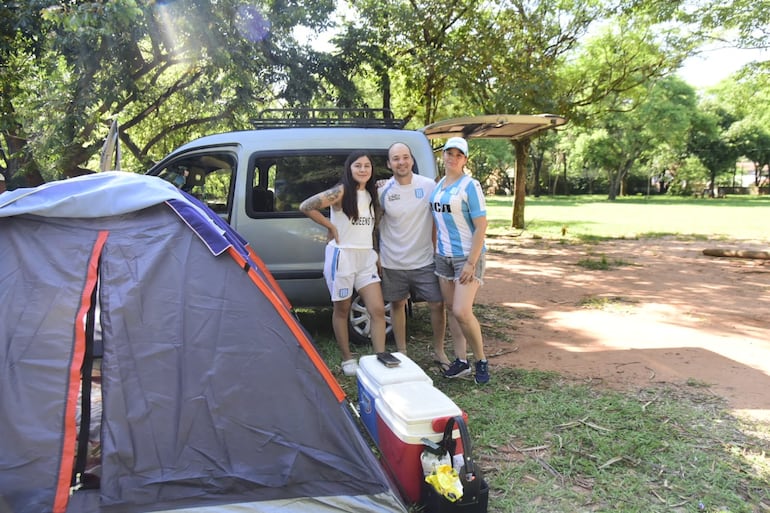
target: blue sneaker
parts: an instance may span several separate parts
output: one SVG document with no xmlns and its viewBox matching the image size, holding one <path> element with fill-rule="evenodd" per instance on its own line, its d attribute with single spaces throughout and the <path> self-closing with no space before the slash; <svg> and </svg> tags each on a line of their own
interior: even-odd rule
<svg viewBox="0 0 770 513">
<path fill-rule="evenodd" d="M 488 367 L 488 360 L 481 360 L 476 362 L 475 366 L 476 370 L 475 375 L 475 382 L 478 384 L 485 384 L 489 382 L 490 378 Z"/>
<path fill-rule="evenodd" d="M 449 367 L 443 374 L 444 377 L 449 378 L 457 378 L 469 375 L 471 373 L 470 366 L 468 362 L 462 362 L 459 358 L 454 360 Z"/>
</svg>

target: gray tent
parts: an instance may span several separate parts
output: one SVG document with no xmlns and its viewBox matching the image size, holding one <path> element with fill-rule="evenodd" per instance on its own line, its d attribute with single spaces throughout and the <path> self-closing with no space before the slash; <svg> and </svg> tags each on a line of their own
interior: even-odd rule
<svg viewBox="0 0 770 513">
<path fill-rule="evenodd" d="M 407 511 L 357 428 L 343 392 L 257 257 L 213 212 L 158 178 L 110 171 L 0 194 L 0 508 L 0 512 L 258 512 Z M 90 426 L 96 425 L 97 462 L 84 449 L 95 441 Z"/>
</svg>

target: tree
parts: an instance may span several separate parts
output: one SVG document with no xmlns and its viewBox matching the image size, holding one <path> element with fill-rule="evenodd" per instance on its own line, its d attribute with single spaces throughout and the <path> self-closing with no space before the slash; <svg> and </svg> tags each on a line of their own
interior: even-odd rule
<svg viewBox="0 0 770 513">
<path fill-rule="evenodd" d="M 603 17 L 607 12 L 601 3 L 577 0 L 565 2 L 510 3 L 502 2 L 495 7 L 479 13 L 475 41 L 468 41 L 467 47 L 474 49 L 478 56 L 464 59 L 455 87 L 457 92 L 469 95 L 470 108 L 484 113 L 505 112 L 541 113 L 548 112 L 564 115 L 566 106 L 560 101 L 563 97 L 557 74 L 566 61 L 568 54 L 577 47 L 579 38 L 597 18 Z M 531 139 L 513 141 L 512 147 L 515 154 L 514 196 L 511 219 L 512 227 L 521 229 L 525 227 L 526 180 Z M 539 173 L 544 156 L 539 153 L 535 155 L 536 182 L 535 188 L 539 187 Z"/>
<path fill-rule="evenodd" d="M 346 25 L 346 35 L 338 41 L 358 40 L 358 44 L 368 49 L 374 46 L 378 49 L 376 53 L 369 51 L 369 55 L 375 55 L 374 67 L 377 71 L 383 87 L 392 83 L 399 86 L 397 102 L 406 119 L 416 118 L 422 126 L 435 122 L 440 112 L 446 112 L 446 102 L 462 69 L 462 62 L 475 57 L 476 47 L 469 44 L 474 39 L 484 3 L 478 0 L 360 0 L 354 4 L 358 20 Z"/>
<path fill-rule="evenodd" d="M 698 21 L 706 31 L 710 30 L 715 32 L 713 37 L 720 38 L 726 29 L 735 29 L 737 33 L 737 42 L 741 47 L 750 48 L 770 48 L 770 10 L 766 3 L 749 0 L 734 0 L 727 2 L 716 0 L 711 0 L 692 13 L 692 18 Z"/>
<path fill-rule="evenodd" d="M 647 90 L 638 87 L 624 95 L 617 95 L 602 102 L 605 109 L 616 113 L 597 120 L 597 130 L 588 130 L 576 146 L 582 153 L 580 159 L 587 165 L 602 169 L 606 172 L 610 186 L 608 199 L 613 200 L 622 192 L 621 186 L 628 175 L 634 168 L 649 165 L 654 155 L 661 152 L 684 153 L 684 144 L 696 107 L 695 90 L 677 78 L 666 78 Z M 681 150 L 670 151 L 677 148 Z"/>
<path fill-rule="evenodd" d="M 717 146 L 711 151 L 727 161 L 705 166 L 711 169 L 716 165 L 718 174 L 734 168 L 735 162 L 742 155 L 753 162 L 755 167 L 755 184 L 759 185 L 761 181 L 761 172 L 770 159 L 770 141 L 767 128 L 770 124 L 770 111 L 756 106 L 765 105 L 770 101 L 770 62 L 750 64 L 710 89 L 702 104 L 702 109 L 714 118 L 718 135 L 712 138 L 718 138 Z"/>
<path fill-rule="evenodd" d="M 540 197 L 541 193 L 541 179 L 543 172 L 546 168 L 547 154 L 554 154 L 561 155 L 562 160 L 565 154 L 564 151 L 557 151 L 556 147 L 559 139 L 557 135 L 553 133 L 546 133 L 532 141 L 530 149 L 530 160 L 532 163 L 533 176 L 532 183 L 532 194 L 536 197 Z"/>
<path fill-rule="evenodd" d="M 63 1 L 30 2 L 10 11 L 10 22 L 0 25 L 3 56 L 7 58 L 7 72 L 0 81 L 3 93 L 2 127 L 4 136 L 2 152 L 5 174 L 28 173 L 36 166 L 47 179 L 90 172 L 112 118 L 120 118 L 120 138 L 134 168 L 142 169 L 183 141 L 208 131 L 246 128 L 255 112 L 280 100 L 290 105 L 305 104 L 313 98 L 324 73 L 332 73 L 333 66 L 321 64 L 318 54 L 295 42 L 291 31 L 299 24 L 320 29 L 329 24 L 328 14 L 335 4 L 329 0 L 285 10 L 279 1 L 262 11 L 235 0 L 181 0 L 176 2 L 148 3 L 131 0 L 84 3 Z M 18 27 L 24 28 L 20 36 L 11 36 Z"/>
<path fill-rule="evenodd" d="M 0 143 L 0 171 L 9 183 L 14 176 L 23 175 L 27 176 L 27 185 L 37 185 L 43 181 L 38 164 L 26 145 L 28 138 L 22 119 L 14 104 L 14 99 L 20 92 L 23 81 L 31 72 L 30 57 L 35 59 L 42 51 L 44 38 L 40 37 L 44 32 L 45 24 L 40 16 L 36 15 L 36 11 L 42 3 L 35 0 L 24 5 L 0 4 L 0 132 L 2 136 Z"/>
<path fill-rule="evenodd" d="M 717 176 L 733 168 L 738 155 L 734 148 L 724 136 L 724 130 L 729 124 L 724 111 L 710 111 L 701 109 L 693 118 L 687 145 L 688 153 L 698 158 L 709 174 L 708 178 L 709 186 L 709 196 L 714 198 L 714 190 L 716 186 Z M 690 180 L 694 178 L 692 165 L 687 168 Z M 677 177 L 680 181 L 684 181 L 681 177 Z"/>
<path fill-rule="evenodd" d="M 505 140 L 477 140 L 473 147 L 472 155 L 468 165 L 474 178 L 478 179 L 488 194 L 510 194 L 513 190 L 513 183 L 509 171 L 515 166 L 509 142 Z"/>
<path fill-rule="evenodd" d="M 627 10 L 612 2 L 595 2 L 574 0 L 565 2 L 502 2 L 479 17 L 479 40 L 474 43 L 480 57 L 467 60 L 456 92 L 470 95 L 471 109 L 479 109 L 483 112 L 553 112 L 568 117 L 574 125 L 584 123 L 591 114 L 607 114 L 600 110 L 612 103 L 608 99 L 627 96 L 626 92 L 646 87 L 675 70 L 692 48 L 693 43 L 676 31 L 659 24 L 677 12 L 679 2 L 659 3 L 636 3 Z M 528 154 L 516 154 L 516 181 L 512 218 L 514 227 L 523 229 L 527 160 Z M 608 23 L 583 45 L 584 35 L 596 24 L 598 19 Z M 520 152 L 532 147 L 529 140 L 513 146 Z"/>
<path fill-rule="evenodd" d="M 750 160 L 754 165 L 755 169 L 755 185 L 760 185 L 762 181 L 761 176 L 762 171 L 766 166 L 770 167 L 770 133 L 765 125 L 758 125 L 753 120 L 745 118 L 737 122 L 733 123 L 725 133 L 726 138 L 730 142 L 731 150 L 728 154 L 733 159 L 729 162 L 730 167 L 734 167 L 735 161 L 739 156 L 743 156 Z"/>
</svg>

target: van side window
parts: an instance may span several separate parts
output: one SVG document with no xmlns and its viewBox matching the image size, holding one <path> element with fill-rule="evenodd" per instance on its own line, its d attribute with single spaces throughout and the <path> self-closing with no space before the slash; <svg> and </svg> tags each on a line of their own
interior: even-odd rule
<svg viewBox="0 0 770 513">
<path fill-rule="evenodd" d="M 251 196 L 251 207 L 246 210 L 251 217 L 264 217 L 265 212 L 292 212 L 299 215 L 299 204 L 310 196 L 332 187 L 339 182 L 346 158 L 351 151 L 343 150 L 330 154 L 328 150 L 321 154 L 306 152 L 287 155 L 261 155 L 254 160 L 254 169 Z M 391 177 L 391 171 L 386 167 L 387 153 L 380 150 L 372 153 L 375 175 L 375 179 Z"/>
<path fill-rule="evenodd" d="M 186 155 L 170 163 L 158 173 L 158 176 L 170 182 L 184 191 L 194 196 L 226 220 L 228 220 L 232 209 L 232 190 L 236 160 L 234 155 L 227 153 L 197 153 L 193 155 Z"/>
</svg>

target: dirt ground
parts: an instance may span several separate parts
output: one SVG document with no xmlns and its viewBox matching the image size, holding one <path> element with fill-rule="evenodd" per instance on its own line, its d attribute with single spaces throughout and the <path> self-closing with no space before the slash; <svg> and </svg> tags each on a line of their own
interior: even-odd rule
<svg viewBox="0 0 770 513">
<path fill-rule="evenodd" d="M 770 423 L 770 261 L 703 256 L 703 248 L 770 250 L 763 243 L 665 239 L 608 241 L 595 244 L 567 243 L 521 238 L 489 238 L 485 283 L 479 293 L 476 303 L 509 307 L 516 312 L 509 334 L 485 334 L 485 345 L 493 373 L 496 366 L 556 371 L 569 378 L 618 389 L 636 389 L 654 386 L 697 386 L 726 399 L 733 412 Z M 590 270 L 578 262 L 599 262 L 603 259 L 610 265 L 610 270 Z"/>
</svg>

